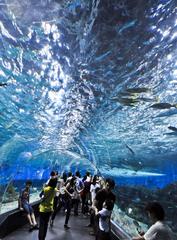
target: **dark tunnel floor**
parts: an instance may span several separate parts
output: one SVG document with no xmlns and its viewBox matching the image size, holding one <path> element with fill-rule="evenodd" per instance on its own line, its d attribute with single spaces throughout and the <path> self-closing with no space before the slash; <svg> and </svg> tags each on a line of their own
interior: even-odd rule
<svg viewBox="0 0 177 240">
<path fill-rule="evenodd" d="M 86 218 L 86 217 L 81 214 L 79 215 L 81 216 L 75 216 L 71 215 L 68 226 L 72 227 L 71 228 L 67 230 L 64 229 L 64 223 L 65 217 L 63 212 L 58 214 L 57 215 L 52 229 L 49 225 L 46 240 L 60 240 L 58 239 L 67 240 L 78 239 L 87 240 L 91 240 L 95 239 L 95 237 L 88 234 L 91 230 L 90 228 L 86 227 L 89 223 L 89 217 Z M 33 240 L 38 239 L 38 230 L 35 230 L 31 232 L 27 231 L 29 230 L 29 225 L 25 225 L 25 226 L 13 232 L 4 238 L 2 239 L 5 240 Z"/>
</svg>

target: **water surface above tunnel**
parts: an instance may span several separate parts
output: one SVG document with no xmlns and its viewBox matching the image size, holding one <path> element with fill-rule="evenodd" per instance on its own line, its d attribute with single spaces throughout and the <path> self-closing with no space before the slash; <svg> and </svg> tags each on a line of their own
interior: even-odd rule
<svg viewBox="0 0 177 240">
<path fill-rule="evenodd" d="M 176 0 L 94 0 L 90 1 L 78 0 L 46 0 L 40 1 L 28 0 L 0 0 L 0 59 L 1 63 L 0 68 L 0 161 L 1 183 L 7 182 L 11 179 L 22 179 L 27 177 L 35 179 L 40 179 L 46 177 L 51 166 L 60 170 L 83 169 L 98 171 L 103 174 L 118 177 L 122 176 L 130 178 L 147 176 L 159 178 L 165 176 L 165 182 L 159 180 L 161 186 L 177 179 L 177 163 L 176 158 L 177 140 L 177 78 L 176 45 L 177 33 Z"/>
</svg>

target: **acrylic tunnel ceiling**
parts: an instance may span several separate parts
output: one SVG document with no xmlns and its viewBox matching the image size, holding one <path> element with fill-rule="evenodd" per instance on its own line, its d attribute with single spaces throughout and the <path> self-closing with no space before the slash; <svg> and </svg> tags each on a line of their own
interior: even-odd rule
<svg viewBox="0 0 177 240">
<path fill-rule="evenodd" d="M 13 175 L 16 179 L 25 176 L 40 178 L 44 177 L 46 170 L 52 167 L 63 169 L 77 168 L 98 170 L 103 174 L 117 175 L 142 173 L 163 174 L 172 169 L 177 177 L 177 124 L 177 15 L 177 0 L 71 0 L 27 0 L 0 0 L 0 161 L 1 181 L 7 180 L 7 176 Z"/>
</svg>

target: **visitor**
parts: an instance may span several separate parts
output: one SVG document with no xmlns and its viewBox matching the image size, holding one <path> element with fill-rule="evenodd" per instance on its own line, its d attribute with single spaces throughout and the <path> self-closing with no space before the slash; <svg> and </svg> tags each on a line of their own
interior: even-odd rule
<svg viewBox="0 0 177 240">
<path fill-rule="evenodd" d="M 107 199 L 103 204 L 103 206 L 102 210 L 98 211 L 98 210 L 99 209 L 95 208 L 95 214 L 99 219 L 99 225 L 96 238 L 98 240 L 109 240 L 111 239 L 110 234 L 111 230 L 110 229 L 110 223 L 112 210 L 114 206 L 114 202 L 110 200 Z"/>
<path fill-rule="evenodd" d="M 29 204 L 30 192 L 30 188 L 32 185 L 32 181 L 28 180 L 27 179 L 25 186 L 25 187 L 21 192 L 19 198 L 19 206 L 20 210 L 24 210 L 27 214 L 27 218 L 29 222 L 30 226 L 29 231 L 31 231 L 35 229 L 38 229 L 38 225 L 36 221 L 35 214 L 34 216 L 34 211 L 30 203 Z"/>
<path fill-rule="evenodd" d="M 91 204 L 94 202 L 96 194 L 96 190 L 100 189 L 100 185 L 101 184 L 97 183 L 97 178 L 98 178 L 96 174 L 93 178 L 92 182 L 91 183 L 90 189 L 91 197 Z"/>
<path fill-rule="evenodd" d="M 64 227 L 66 230 L 70 228 L 68 225 L 69 220 L 71 211 L 72 197 L 73 197 L 75 182 L 75 177 L 71 177 L 73 178 L 65 183 L 65 187 L 63 187 L 62 192 L 65 192 L 63 193 L 62 193 L 62 197 L 65 210 L 66 215 L 65 220 Z"/>
<path fill-rule="evenodd" d="M 59 176 L 58 171 L 55 172 L 55 177 L 57 180 L 57 185 L 56 187 L 58 191 L 56 191 L 53 203 L 53 210 L 50 221 L 50 226 L 53 227 L 55 217 L 56 217 L 57 212 L 61 209 L 62 205 L 61 195 L 60 193 L 60 189 L 62 185 L 62 181 L 60 177 Z"/>
<path fill-rule="evenodd" d="M 47 232 L 48 224 L 51 213 L 52 215 L 53 209 L 53 204 L 55 195 L 57 191 L 58 191 L 56 187 L 57 185 L 57 178 L 51 178 L 48 183 L 48 185 L 43 188 L 42 192 L 43 194 L 40 205 L 39 206 L 39 228 L 38 239 L 41 240 L 45 240 L 45 239 Z"/>
<path fill-rule="evenodd" d="M 132 240 L 174 240 L 173 232 L 171 230 L 167 224 L 165 224 L 164 220 L 165 216 L 165 212 L 162 206 L 157 202 L 151 202 L 149 203 L 148 203 L 145 209 L 147 212 L 149 217 L 153 224 L 151 226 L 147 231 L 146 233 L 142 232 L 139 232 L 139 235 L 135 237 L 132 238 Z"/>
<path fill-rule="evenodd" d="M 116 200 L 116 196 L 115 195 L 112 191 L 114 189 L 115 185 L 115 183 L 113 179 L 107 178 L 105 181 L 105 186 L 104 188 L 99 190 L 96 194 L 95 199 L 93 202 L 93 207 L 92 207 L 94 210 L 101 211 L 103 207 L 103 203 L 107 200 L 109 200 L 113 202 L 112 208 L 114 207 L 114 204 Z M 97 218 L 95 218 L 94 222 L 93 233 L 91 230 L 90 234 L 93 235 L 97 234 L 98 228 L 98 223 Z M 114 209 L 110 209 L 112 210 Z M 94 214 L 95 216 L 95 213 Z"/>
</svg>

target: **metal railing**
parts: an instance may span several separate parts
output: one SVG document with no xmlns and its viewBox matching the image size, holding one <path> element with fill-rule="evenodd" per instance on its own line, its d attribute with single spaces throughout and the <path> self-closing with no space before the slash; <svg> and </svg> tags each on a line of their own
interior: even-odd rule
<svg viewBox="0 0 177 240">
<path fill-rule="evenodd" d="M 132 238 L 129 234 L 124 231 L 120 226 L 113 221 L 111 219 L 111 228 L 113 235 L 114 235 L 118 238 L 116 239 L 123 240 L 131 240 Z"/>
</svg>

